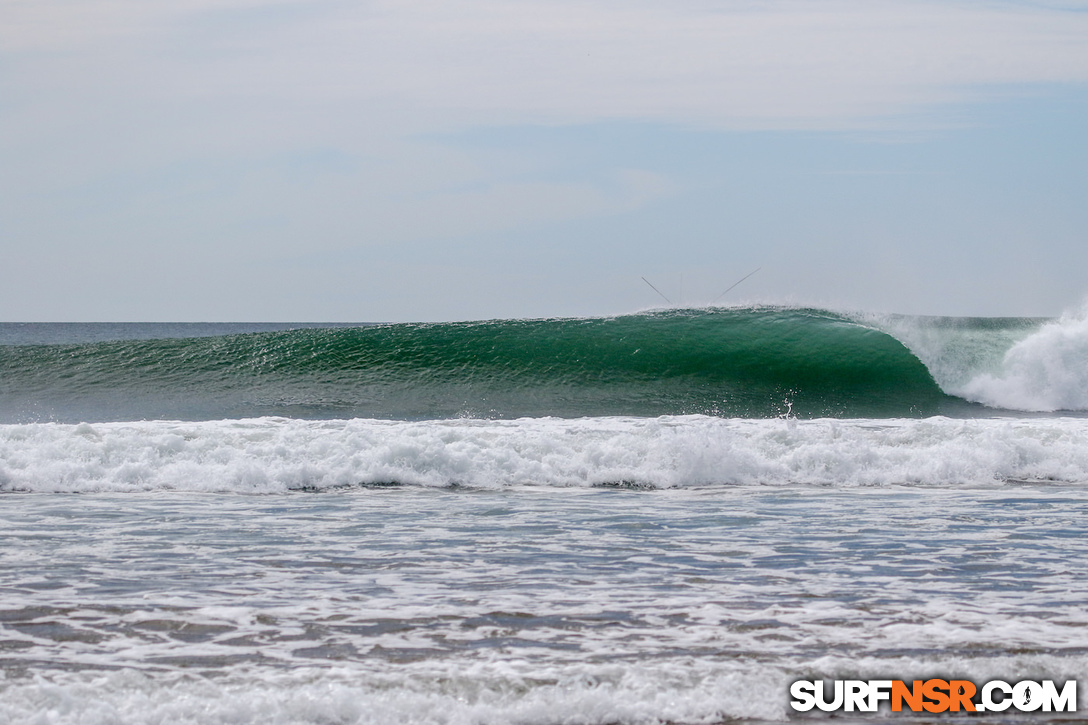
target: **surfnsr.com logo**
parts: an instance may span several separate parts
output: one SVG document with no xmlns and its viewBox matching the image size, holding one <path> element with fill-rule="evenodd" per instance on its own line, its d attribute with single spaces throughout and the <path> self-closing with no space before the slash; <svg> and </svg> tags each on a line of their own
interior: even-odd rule
<svg viewBox="0 0 1088 725">
<path fill-rule="evenodd" d="M 1052 680 L 1024 681 L 1013 684 L 998 680 L 988 682 L 979 687 L 967 680 L 913 680 L 909 685 L 902 680 L 834 680 L 832 692 L 826 692 L 823 680 L 793 682 L 790 688 L 791 705 L 795 711 L 806 712 L 815 708 L 828 712 L 842 709 L 847 712 L 876 712 L 882 702 L 888 702 L 893 713 L 903 711 L 935 713 L 946 712 L 1003 712 L 1011 707 L 1022 712 L 1075 712 L 1077 708 L 1077 684 L 1075 680 L 1066 681 L 1060 688 Z"/>
</svg>

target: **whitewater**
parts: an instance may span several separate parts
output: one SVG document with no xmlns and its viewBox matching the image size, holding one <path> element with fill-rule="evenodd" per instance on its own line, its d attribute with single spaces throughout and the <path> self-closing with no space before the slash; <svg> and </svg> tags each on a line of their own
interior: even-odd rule
<svg viewBox="0 0 1088 725">
<path fill-rule="evenodd" d="M 658 418 L 531 419 L 486 421 L 467 419 L 413 422 L 368 420 L 312 421 L 276 418 L 188 423 L 161 421 L 70 425 L 44 424 L 0 427 L 0 491 L 75 493 L 160 491 L 221 492 L 266 494 L 374 486 L 468 487 L 472 488 L 625 486 L 649 489 L 712 486 L 965 486 L 1025 482 L 1079 483 L 1088 479 L 1088 419 L 924 419 L 773 421 L 666 415 Z"/>
<path fill-rule="evenodd" d="M 1079 311 L 1056 319 L 907 317 L 804 308 L 748 307 L 657 311 L 622 317 L 399 325 L 0 325 L 0 723 L 762 723 L 812 719 L 789 709 L 788 684 L 798 679 L 955 677 L 969 680 L 1088 679 L 1088 316 Z M 1038 722 L 1038 716 L 1005 712 L 993 722 Z M 912 719 L 885 711 L 870 719 Z"/>
</svg>

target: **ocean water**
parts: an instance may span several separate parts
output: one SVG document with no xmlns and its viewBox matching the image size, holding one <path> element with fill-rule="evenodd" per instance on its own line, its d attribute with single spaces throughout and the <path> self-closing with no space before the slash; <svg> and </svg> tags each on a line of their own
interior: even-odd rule
<svg viewBox="0 0 1088 725">
<path fill-rule="evenodd" d="M 1088 679 L 1088 316 L 1078 313 L 1055 319 L 919 318 L 771 307 L 659 311 L 623 317 L 403 325 L 0 325 L 0 723 L 525 723 L 761 723 L 822 718 L 791 712 L 787 686 L 796 679 Z M 979 716 L 987 722 L 1047 723 L 1054 715 L 1005 713 Z M 915 720 L 885 711 L 853 720 Z"/>
</svg>

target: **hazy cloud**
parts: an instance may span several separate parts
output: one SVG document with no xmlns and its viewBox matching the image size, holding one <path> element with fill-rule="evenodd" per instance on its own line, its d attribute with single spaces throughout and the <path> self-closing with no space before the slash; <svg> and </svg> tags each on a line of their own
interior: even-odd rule
<svg viewBox="0 0 1088 725">
<path fill-rule="evenodd" d="M 101 68 L 121 93 L 126 83 L 192 100 L 242 95 L 308 102 L 379 102 L 430 115 L 428 124 L 496 122 L 582 122 L 605 119 L 636 118 L 724 127 L 825 127 L 906 112 L 920 105 L 958 100 L 988 85 L 1088 81 L 1088 13 L 1035 3 L 805 0 L 697 2 L 585 2 L 502 0 L 295 3 L 248 0 L 165 0 L 161 2 L 4 2 L 0 42 L 5 54 L 102 51 Z M 89 80 L 76 70 L 76 83 Z M 65 85 L 60 73 L 51 82 Z M 96 71 L 94 59 L 84 69 Z"/>
<path fill-rule="evenodd" d="M 907 0 L 610 0 L 582 1 L 0 0 L 0 317 L 50 319 L 391 319 L 615 311 L 645 297 L 639 276 L 656 266 L 729 264 L 729 271 L 707 270 L 710 299 L 726 278 L 767 262 L 779 267 L 745 286 L 812 296 L 842 289 L 841 299 L 905 309 L 934 309 L 940 296 L 957 295 L 979 309 L 1016 304 L 993 280 L 1012 278 L 1046 310 L 1083 283 L 1076 273 L 1084 230 L 1077 126 L 1042 151 L 1031 131 L 980 156 L 942 151 L 916 161 L 876 152 L 798 162 L 798 153 L 830 154 L 819 134 L 797 134 L 812 145 L 753 144 L 736 131 L 948 128 L 941 109 L 1088 80 L 1088 3 Z M 514 144 L 489 144 L 503 127 L 524 132 Z M 567 142 L 558 128 L 605 129 Z M 1050 260 L 1033 278 L 1022 270 L 1039 257 Z M 644 137 L 621 140 L 630 127 L 646 128 Z"/>
</svg>

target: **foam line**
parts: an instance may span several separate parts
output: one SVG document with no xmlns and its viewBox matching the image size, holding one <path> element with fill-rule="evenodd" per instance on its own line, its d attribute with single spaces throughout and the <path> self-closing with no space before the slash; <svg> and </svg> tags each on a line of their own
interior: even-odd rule
<svg viewBox="0 0 1088 725">
<path fill-rule="evenodd" d="M 373 484 L 473 487 L 635 485 L 666 487 L 791 484 L 847 487 L 903 485 L 934 486 L 987 485 L 1008 481 L 1082 482 L 1088 480 L 1088 419 L 1025 419 L 761 420 L 721 419 L 702 415 L 654 418 L 624 418 L 404 421 L 365 420 L 311 421 L 279 418 L 194 422 L 158 421 L 69 425 L 35 424 L 0 426 L 0 490 L 69 492 L 167 490 L 269 493 Z"/>
</svg>

